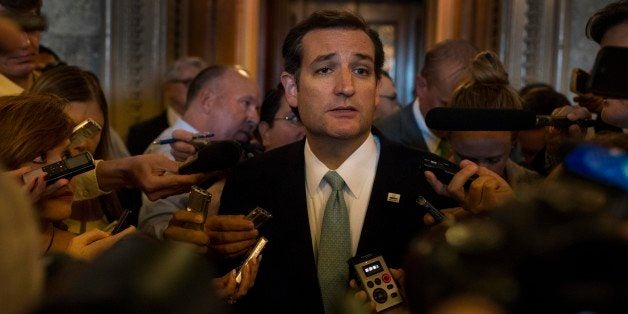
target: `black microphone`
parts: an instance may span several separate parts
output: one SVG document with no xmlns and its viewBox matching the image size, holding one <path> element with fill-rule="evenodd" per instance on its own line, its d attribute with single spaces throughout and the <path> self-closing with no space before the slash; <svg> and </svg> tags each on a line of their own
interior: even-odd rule
<svg viewBox="0 0 628 314">
<path fill-rule="evenodd" d="M 221 170 L 225 170 L 231 168 L 237 164 L 242 156 L 243 150 L 240 144 L 235 141 L 215 141 L 199 149 L 191 160 L 183 164 L 179 168 L 179 174 L 206 173 Z"/>
<path fill-rule="evenodd" d="M 534 112 L 522 110 L 510 109 L 463 108 L 441 108 L 430 109 L 426 116 L 426 123 L 429 128 L 437 130 L 450 131 L 510 131 L 529 130 L 547 126 L 552 126 L 560 128 L 567 128 L 572 125 L 576 124 L 582 127 L 593 127 L 599 123 L 595 120 L 580 120 L 572 121 L 564 117 L 537 116 Z"/>
</svg>

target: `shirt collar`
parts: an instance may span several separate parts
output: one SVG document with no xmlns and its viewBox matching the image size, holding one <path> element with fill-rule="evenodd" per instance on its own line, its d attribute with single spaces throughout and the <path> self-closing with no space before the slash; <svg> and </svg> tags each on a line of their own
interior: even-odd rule
<svg viewBox="0 0 628 314">
<path fill-rule="evenodd" d="M 363 168 L 373 165 L 376 167 L 379 156 L 379 139 L 374 136 L 371 132 L 368 137 L 360 147 L 342 163 L 340 167 L 335 170 L 345 181 L 349 195 L 355 198 L 359 198 L 364 186 L 364 181 L 361 173 Z M 312 193 L 318 189 L 323 187 L 323 178 L 326 173 L 331 170 L 315 156 L 311 149 L 307 140 L 306 141 L 304 151 L 306 174 L 306 188 Z"/>
<path fill-rule="evenodd" d="M 167 116 L 168 125 L 171 126 L 175 124 L 177 119 L 181 117 L 180 116 L 171 106 L 167 106 L 166 112 Z"/>
<path fill-rule="evenodd" d="M 420 110 L 420 105 L 418 97 L 417 97 L 412 105 L 413 107 L 413 111 L 415 119 L 422 135 L 430 152 L 435 152 L 440 144 L 441 138 L 433 133 L 427 126 L 424 118 Z"/>
</svg>

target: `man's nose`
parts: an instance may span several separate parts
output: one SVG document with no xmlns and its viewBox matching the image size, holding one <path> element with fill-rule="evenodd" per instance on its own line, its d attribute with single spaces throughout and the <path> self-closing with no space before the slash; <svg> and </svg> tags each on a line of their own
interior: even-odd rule
<svg viewBox="0 0 628 314">
<path fill-rule="evenodd" d="M 257 107 L 252 106 L 248 108 L 247 109 L 247 122 L 252 125 L 257 126 L 260 120 L 260 119 Z"/>
<path fill-rule="evenodd" d="M 335 91 L 337 95 L 342 95 L 346 97 L 352 96 L 355 92 L 354 82 L 354 78 L 353 74 L 350 69 L 342 67 L 337 72 Z"/>
</svg>

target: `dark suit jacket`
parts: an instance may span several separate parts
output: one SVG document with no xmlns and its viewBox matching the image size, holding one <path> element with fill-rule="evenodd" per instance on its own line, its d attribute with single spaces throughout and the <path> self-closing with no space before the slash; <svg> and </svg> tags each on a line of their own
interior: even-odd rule
<svg viewBox="0 0 628 314">
<path fill-rule="evenodd" d="M 413 148 L 427 151 L 428 149 L 424 139 L 414 117 L 413 110 L 413 102 L 400 110 L 375 122 L 375 125 L 385 136 L 393 141 L 400 143 Z"/>
<path fill-rule="evenodd" d="M 257 205 L 272 213 L 273 217 L 259 232 L 270 240 L 264 252 L 255 284 L 244 299 L 238 302 L 239 310 L 248 313 L 256 311 L 261 313 L 272 312 L 321 313 L 323 309 L 311 241 L 306 200 L 305 185 L 304 140 L 272 151 L 238 165 L 227 181 L 222 194 L 220 214 L 245 214 Z M 358 256 L 375 249 L 383 255 L 389 266 L 397 268 L 401 266 L 402 258 L 408 243 L 417 233 L 425 228 L 422 221 L 424 213 L 414 202 L 419 195 L 423 195 L 437 207 L 448 201 L 435 195 L 423 176 L 420 165 L 421 156 L 427 154 L 391 142 L 379 135 L 381 146 L 380 155 L 373 187 L 357 251 Z M 401 195 L 399 203 L 387 201 L 389 191 Z"/>
<path fill-rule="evenodd" d="M 127 140 L 126 145 L 131 155 L 138 155 L 143 154 L 146 149 L 165 129 L 169 127 L 167 117 L 167 112 L 163 110 L 162 114 L 150 119 L 131 126 L 128 131 Z"/>
</svg>

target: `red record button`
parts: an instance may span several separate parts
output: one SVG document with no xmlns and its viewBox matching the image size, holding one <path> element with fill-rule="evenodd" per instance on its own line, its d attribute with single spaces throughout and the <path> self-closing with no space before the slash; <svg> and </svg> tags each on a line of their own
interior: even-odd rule
<svg viewBox="0 0 628 314">
<path fill-rule="evenodd" d="M 391 278 L 390 274 L 383 274 L 381 278 L 383 282 L 387 283 L 391 281 L 392 278 Z"/>
</svg>

